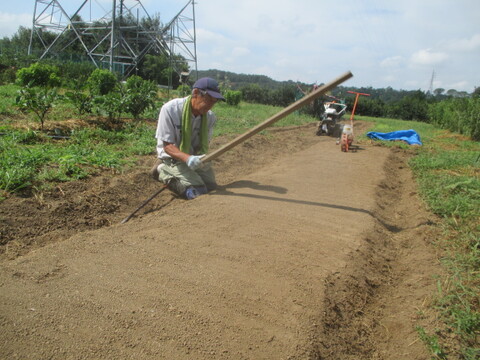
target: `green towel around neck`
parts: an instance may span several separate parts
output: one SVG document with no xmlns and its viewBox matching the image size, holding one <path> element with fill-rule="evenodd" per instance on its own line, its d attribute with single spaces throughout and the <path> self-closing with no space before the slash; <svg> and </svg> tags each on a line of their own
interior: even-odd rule
<svg viewBox="0 0 480 360">
<path fill-rule="evenodd" d="M 192 96 L 190 95 L 186 100 L 183 107 L 182 114 L 182 137 L 180 145 L 180 149 L 182 152 L 190 154 L 191 148 L 192 122 L 192 109 L 191 104 Z M 206 114 L 203 114 L 201 120 L 200 143 L 200 154 L 206 154 L 208 151 L 208 120 Z"/>
</svg>

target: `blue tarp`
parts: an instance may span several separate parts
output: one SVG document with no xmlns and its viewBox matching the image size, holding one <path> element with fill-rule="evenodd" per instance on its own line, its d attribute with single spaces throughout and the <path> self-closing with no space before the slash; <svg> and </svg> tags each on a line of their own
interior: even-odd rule
<svg viewBox="0 0 480 360">
<path fill-rule="evenodd" d="M 370 138 L 374 139 L 392 141 L 399 140 L 407 142 L 410 145 L 422 145 L 420 137 L 416 131 L 412 129 L 408 130 L 403 130 L 395 131 L 387 133 L 375 132 L 368 132 L 366 135 Z"/>
</svg>

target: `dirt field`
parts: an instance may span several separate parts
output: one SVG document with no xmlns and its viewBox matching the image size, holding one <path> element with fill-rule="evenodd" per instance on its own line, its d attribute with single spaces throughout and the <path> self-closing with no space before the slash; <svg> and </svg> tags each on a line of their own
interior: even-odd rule
<svg viewBox="0 0 480 360">
<path fill-rule="evenodd" d="M 426 307 L 435 288 L 433 276 L 440 272 L 431 240 L 435 238 L 435 217 L 426 211 L 416 192 L 416 185 L 406 164 L 411 151 L 385 148 L 369 142 L 361 143 L 357 152 L 342 153 L 332 138 L 315 136 L 315 124 L 302 127 L 268 131 L 231 150 L 214 162 L 221 189 L 191 201 L 175 199 L 166 191 L 153 200 L 126 224 L 119 223 L 160 187 L 148 175 L 153 158 L 142 158 L 134 170 L 121 174 L 107 173 L 84 182 L 62 184 L 50 192 L 28 198 L 12 197 L 0 204 L 1 247 L 0 272 L 0 359 L 430 359 L 415 330 L 416 325 L 429 326 L 436 320 Z M 356 134 L 366 130 L 366 125 L 358 122 L 355 128 Z M 215 139 L 214 148 L 231 139 Z"/>
</svg>

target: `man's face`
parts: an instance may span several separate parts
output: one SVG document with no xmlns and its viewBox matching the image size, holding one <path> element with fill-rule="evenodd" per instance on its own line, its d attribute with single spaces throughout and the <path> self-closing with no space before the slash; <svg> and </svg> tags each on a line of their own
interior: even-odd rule
<svg viewBox="0 0 480 360">
<path fill-rule="evenodd" d="M 206 91 L 199 89 L 194 89 L 191 104 L 193 113 L 197 116 L 206 114 L 213 107 L 217 101 L 217 99 L 208 94 Z"/>
</svg>

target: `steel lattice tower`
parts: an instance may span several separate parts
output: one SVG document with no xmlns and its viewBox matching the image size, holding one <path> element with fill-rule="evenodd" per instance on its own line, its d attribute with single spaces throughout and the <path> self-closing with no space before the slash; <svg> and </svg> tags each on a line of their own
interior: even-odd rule
<svg viewBox="0 0 480 360">
<path fill-rule="evenodd" d="M 179 68 L 176 55 L 181 55 L 190 66 L 197 70 L 195 22 L 195 5 L 194 0 L 189 0 L 177 15 L 165 25 L 161 25 L 159 17 L 151 18 L 139 0 L 112 0 L 112 7 L 108 9 L 103 9 L 97 0 L 81 0 L 81 5 L 75 10 L 70 12 L 60 3 L 67 0 L 35 0 L 32 30 L 28 51 L 28 55 L 37 55 L 39 59 L 64 57 L 72 47 L 81 52 L 99 68 L 106 68 L 119 73 L 124 79 L 136 71 L 137 66 L 147 53 L 164 54 L 169 57 L 171 66 L 180 76 L 183 69 Z"/>
</svg>

